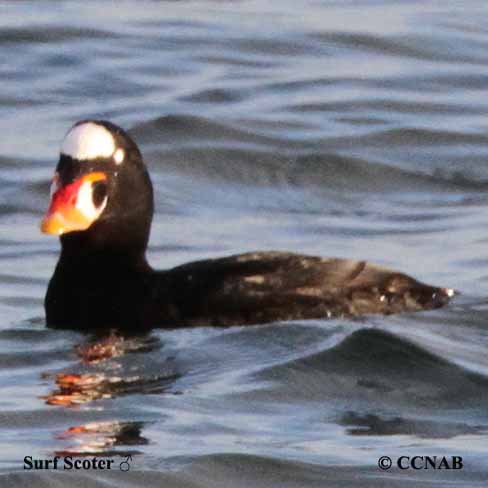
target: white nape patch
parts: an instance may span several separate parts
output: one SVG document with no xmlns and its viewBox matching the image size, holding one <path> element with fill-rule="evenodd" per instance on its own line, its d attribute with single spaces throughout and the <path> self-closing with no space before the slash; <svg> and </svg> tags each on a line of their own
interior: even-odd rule
<svg viewBox="0 0 488 488">
<path fill-rule="evenodd" d="M 80 187 L 77 195 L 75 207 L 86 217 L 91 221 L 95 221 L 100 216 L 104 209 L 107 203 L 108 197 L 105 197 L 102 203 L 99 207 L 95 207 L 93 200 L 93 189 L 91 181 L 84 181 Z"/>
<path fill-rule="evenodd" d="M 125 151 L 121 148 L 120 148 L 116 150 L 113 156 L 115 163 L 118 165 L 122 163 L 124 159 L 125 155 Z"/>
<path fill-rule="evenodd" d="M 61 153 L 79 160 L 89 160 L 101 157 L 109 157 L 113 155 L 116 149 L 114 139 L 111 133 L 104 127 L 91 122 L 86 122 L 71 129 L 64 138 L 61 148 Z"/>
</svg>

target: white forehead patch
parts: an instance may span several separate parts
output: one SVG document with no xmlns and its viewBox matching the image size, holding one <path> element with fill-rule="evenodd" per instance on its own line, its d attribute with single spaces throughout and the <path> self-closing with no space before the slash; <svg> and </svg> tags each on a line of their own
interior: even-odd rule
<svg viewBox="0 0 488 488">
<path fill-rule="evenodd" d="M 63 141 L 61 148 L 61 153 L 79 160 L 88 160 L 103 157 L 108 157 L 112 156 L 116 148 L 114 139 L 111 133 L 104 127 L 91 122 L 87 122 L 76 126 L 68 132 Z"/>
</svg>

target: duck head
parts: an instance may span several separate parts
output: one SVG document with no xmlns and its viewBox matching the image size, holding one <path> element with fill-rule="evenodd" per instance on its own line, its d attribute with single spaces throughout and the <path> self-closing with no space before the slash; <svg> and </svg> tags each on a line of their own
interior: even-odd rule
<svg viewBox="0 0 488 488">
<path fill-rule="evenodd" d="M 137 145 L 124 130 L 112 123 L 101 120 L 84 120 L 76 123 L 68 132 L 61 145 L 60 156 L 51 185 L 51 198 L 49 207 L 41 223 L 41 232 L 60 236 L 63 250 L 72 249 L 80 253 L 98 250 L 119 250 L 123 252 L 144 253 L 148 242 L 153 212 L 153 193 L 151 181 Z"/>
</svg>

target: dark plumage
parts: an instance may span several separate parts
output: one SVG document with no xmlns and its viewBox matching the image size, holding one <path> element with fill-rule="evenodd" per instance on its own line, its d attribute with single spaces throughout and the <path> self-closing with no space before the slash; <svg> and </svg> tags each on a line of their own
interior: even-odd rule
<svg viewBox="0 0 488 488">
<path fill-rule="evenodd" d="M 454 290 L 425 285 L 404 274 L 362 261 L 307 256 L 283 252 L 257 252 L 189 263 L 166 271 L 153 271 L 148 264 L 145 255 L 153 212 L 153 197 L 150 179 L 137 146 L 123 130 L 106 121 L 81 121 L 69 132 L 62 146 L 74 154 L 62 154 L 57 169 L 57 183 L 49 211 L 43 223 L 44 232 L 61 234 L 61 255 L 48 288 L 45 303 L 48 326 L 85 329 L 118 328 L 136 331 L 152 327 L 176 327 L 202 325 L 222 326 L 265 323 L 272 321 L 372 314 L 387 314 L 436 308 L 448 302 Z M 120 164 L 116 155 L 110 155 L 110 140 L 102 148 L 100 157 L 84 138 L 93 134 L 105 137 L 97 128 L 106 129 L 114 139 L 114 151 L 121 149 L 125 157 Z M 91 197 L 91 202 L 84 204 L 81 189 Z"/>
</svg>

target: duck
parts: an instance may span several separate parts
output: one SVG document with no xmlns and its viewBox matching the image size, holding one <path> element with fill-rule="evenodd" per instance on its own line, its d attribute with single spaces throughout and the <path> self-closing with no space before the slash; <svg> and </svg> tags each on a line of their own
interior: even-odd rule
<svg viewBox="0 0 488 488">
<path fill-rule="evenodd" d="M 456 294 L 453 289 L 425 284 L 403 273 L 366 261 L 305 255 L 282 251 L 256 251 L 187 263 L 167 270 L 154 270 L 148 262 L 146 256 L 154 210 L 153 186 L 138 146 L 128 133 L 114 123 L 104 120 L 88 119 L 77 122 L 68 130 L 61 144 L 60 155 L 51 184 L 50 202 L 41 224 L 41 232 L 59 237 L 61 246 L 59 258 L 45 296 L 46 325 L 50 327 L 86 330 L 118 329 L 138 332 L 154 328 L 175 328 L 197 326 L 235 326 L 264 324 L 274 322 L 344 317 L 351 318 L 374 314 L 384 315 L 433 309 L 443 306 Z"/>
</svg>

